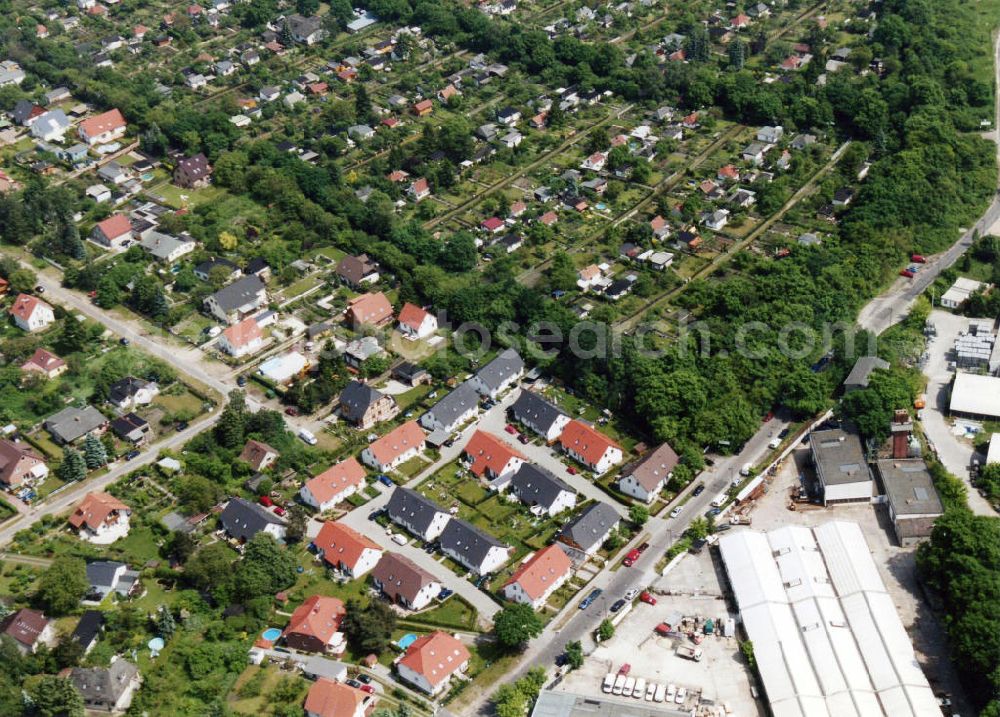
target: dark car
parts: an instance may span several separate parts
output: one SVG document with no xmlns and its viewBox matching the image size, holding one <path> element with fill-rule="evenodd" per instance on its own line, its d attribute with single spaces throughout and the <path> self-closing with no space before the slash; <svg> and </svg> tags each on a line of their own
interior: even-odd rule
<svg viewBox="0 0 1000 717">
<path fill-rule="evenodd" d="M 247 382 L 247 377 L 244 375 L 240 375 L 237 379 L 237 385 L 241 387 L 242 387 L 246 386 Z"/>
<path fill-rule="evenodd" d="M 518 436 L 518 440 L 523 444 L 528 444 L 529 440 L 527 436 L 525 434 L 521 434 Z"/>
<path fill-rule="evenodd" d="M 127 462 L 139 456 L 141 452 L 138 450 L 132 450 L 126 453 L 124 457 Z"/>
<path fill-rule="evenodd" d="M 183 431 L 187 429 L 189 425 L 187 421 L 181 421 L 176 424 L 175 428 L 177 432 Z"/>
<path fill-rule="evenodd" d="M 721 509 L 717 507 L 714 507 L 705 512 L 705 517 L 713 517 L 718 515 L 721 513 Z"/>
<path fill-rule="evenodd" d="M 699 484 L 699 485 L 695 487 L 692 493 L 693 496 L 698 496 L 704 492 L 705 488 L 704 484 Z"/>
<path fill-rule="evenodd" d="M 34 291 L 38 294 L 44 294 L 45 292 L 45 287 L 41 285 L 38 285 L 34 287 Z"/>
<path fill-rule="evenodd" d="M 590 592 L 579 605 L 579 609 L 586 610 L 603 592 L 600 588 L 596 588 Z"/>
<path fill-rule="evenodd" d="M 611 612 L 614 613 L 618 612 L 627 602 L 623 599 L 619 599 L 613 603 L 610 609 Z"/>
<path fill-rule="evenodd" d="M 644 542 L 638 546 L 637 550 L 638 550 L 640 554 L 646 551 L 650 546 L 648 542 Z"/>
<path fill-rule="evenodd" d="M 456 440 L 452 438 L 448 438 L 450 439 L 445 440 L 444 445 L 445 447 L 449 447 L 449 448 L 453 446 Z"/>
<path fill-rule="evenodd" d="M 442 601 L 453 595 L 454 591 L 450 589 L 443 588 L 438 595 L 438 599 Z"/>
<path fill-rule="evenodd" d="M 123 337 L 119 339 L 119 344 L 123 346 L 127 346 L 130 345 L 130 340 L 124 337 Z"/>
<path fill-rule="evenodd" d="M 356 689 L 360 689 L 361 683 L 356 680 L 352 679 L 346 679 L 345 684 Z"/>
<path fill-rule="evenodd" d="M 716 528 L 715 528 L 717 532 L 723 532 L 731 529 L 732 526 L 729 524 L 723 524 L 716 526 Z"/>
<path fill-rule="evenodd" d="M 565 653 L 560 653 L 555 659 L 555 664 L 557 667 L 561 667 L 567 664 L 568 658 Z"/>
<path fill-rule="evenodd" d="M 377 480 L 384 485 L 388 487 L 393 487 L 394 483 L 390 477 L 385 474 L 380 474 L 377 476 Z"/>
<path fill-rule="evenodd" d="M 365 684 L 369 684 L 372 682 L 372 678 L 366 674 L 360 674 L 356 677 L 359 681 Z"/>
<path fill-rule="evenodd" d="M 435 551 L 435 545 L 432 543 L 427 543 L 424 547 L 424 551 L 428 554 L 433 554 Z"/>
<path fill-rule="evenodd" d="M 778 438 L 783 439 L 789 435 L 790 431 L 788 428 L 785 428 L 780 431 L 778 435 Z"/>
<path fill-rule="evenodd" d="M 368 520 L 373 521 L 377 520 L 377 518 L 384 512 L 381 510 L 375 510 L 368 515 Z"/>
<path fill-rule="evenodd" d="M 290 406 L 285 409 L 284 413 L 289 416 L 294 417 L 299 416 L 299 409 L 294 406 Z"/>
</svg>

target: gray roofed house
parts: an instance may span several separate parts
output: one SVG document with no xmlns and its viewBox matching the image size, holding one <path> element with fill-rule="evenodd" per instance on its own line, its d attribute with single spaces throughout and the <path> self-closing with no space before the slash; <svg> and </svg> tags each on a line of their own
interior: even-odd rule
<svg viewBox="0 0 1000 717">
<path fill-rule="evenodd" d="M 441 548 L 442 552 L 477 574 L 485 574 L 496 570 L 506 562 L 509 556 L 509 549 L 499 541 L 464 520 L 453 518 L 448 523 L 440 537 Z"/>
<path fill-rule="evenodd" d="M 478 370 L 470 382 L 481 395 L 495 398 L 520 378 L 524 374 L 525 368 L 524 362 L 516 350 L 509 348 L 500 353 L 491 361 Z"/>
<path fill-rule="evenodd" d="M 31 127 L 31 135 L 41 140 L 50 141 L 61 140 L 71 126 L 70 120 L 61 109 L 56 109 L 45 113 L 37 118 Z"/>
<path fill-rule="evenodd" d="M 241 498 L 231 498 L 220 515 L 220 521 L 225 531 L 234 538 L 243 542 L 248 541 L 261 532 L 267 532 L 279 540 L 284 538 L 286 527 L 285 522 L 273 513 L 261 506 Z"/>
<path fill-rule="evenodd" d="M 322 24 L 322 19 L 317 16 L 312 16 L 306 17 L 298 14 L 294 14 L 286 17 L 286 25 L 294 40 L 307 45 L 311 45 L 323 39 L 325 35 Z"/>
<path fill-rule="evenodd" d="M 68 677 L 80 695 L 87 710 L 118 713 L 123 712 L 129 708 L 134 694 L 141 683 L 141 677 L 135 665 L 120 657 L 113 657 L 109 667 L 73 667 Z"/>
<path fill-rule="evenodd" d="M 679 462 L 679 457 L 669 444 L 664 443 L 625 470 L 618 484 L 619 489 L 624 493 L 650 504 L 663 489 Z"/>
<path fill-rule="evenodd" d="M 112 592 L 114 592 L 123 597 L 128 597 L 134 594 L 140 586 L 139 581 L 139 572 L 135 570 L 129 570 L 125 563 L 107 560 L 90 561 L 86 565 L 86 576 L 90 585 L 87 597 L 90 601 L 99 602 Z"/>
<path fill-rule="evenodd" d="M 918 459 L 885 459 L 877 461 L 878 473 L 888 502 L 890 518 L 900 545 L 906 547 L 929 537 L 935 521 L 943 514 L 944 509 L 925 461 Z"/>
<path fill-rule="evenodd" d="M 262 307 L 267 301 L 266 283 L 258 276 L 254 275 L 244 276 L 204 299 L 204 304 L 207 310 L 218 319 L 232 325 Z"/>
<path fill-rule="evenodd" d="M 163 262 L 172 263 L 182 256 L 191 252 L 196 248 L 196 242 L 190 238 L 174 236 L 156 231 L 152 231 L 143 238 L 140 243 L 144 250 L 158 260 Z"/>
<path fill-rule="evenodd" d="M 408 531 L 426 541 L 432 541 L 439 537 L 451 519 L 451 515 L 433 501 L 410 489 L 402 487 L 396 487 L 393 492 L 386 506 L 385 510 L 391 521 L 403 527 Z"/>
<path fill-rule="evenodd" d="M 574 561 L 579 563 L 584 561 L 598 550 L 619 522 L 620 516 L 609 504 L 598 502 L 591 505 L 581 512 L 579 516 L 565 525 L 556 538 L 567 547 L 567 552 Z"/>
<path fill-rule="evenodd" d="M 393 397 L 383 393 L 365 383 L 356 380 L 348 383 L 340 394 L 340 411 L 343 418 L 360 427 L 366 429 L 380 422 L 389 420 L 399 413 L 398 405 Z"/>
<path fill-rule="evenodd" d="M 108 420 L 102 413 L 92 406 L 88 405 L 82 409 L 74 407 L 68 407 L 51 416 L 44 421 L 44 426 L 58 443 L 65 444 L 73 443 L 93 431 L 102 431 L 108 426 Z"/>
<path fill-rule="evenodd" d="M 104 613 L 99 610 L 86 610 L 82 615 L 71 636 L 71 639 L 78 643 L 82 648 L 85 656 L 92 649 L 104 627 L 105 623 Z"/>
<path fill-rule="evenodd" d="M 552 516 L 575 506 L 577 494 L 574 489 L 550 472 L 530 463 L 524 463 L 510 478 L 507 489 L 536 513 Z"/>
<path fill-rule="evenodd" d="M 510 412 L 514 420 L 524 425 L 543 437 L 550 443 L 558 438 L 566 424 L 570 422 L 570 417 L 538 393 L 524 390 L 511 407 Z"/>
<path fill-rule="evenodd" d="M 462 383 L 454 389 L 422 415 L 419 422 L 425 428 L 429 430 L 443 430 L 450 433 L 479 413 L 479 395 L 470 380 Z"/>
<path fill-rule="evenodd" d="M 870 502 L 872 495 L 872 477 L 860 438 L 857 434 L 839 429 L 822 430 L 811 433 L 809 445 L 811 456 L 815 469 L 820 492 L 820 497 L 824 505 L 851 502 Z"/>
<path fill-rule="evenodd" d="M 866 388 L 869 384 L 871 373 L 875 370 L 885 370 L 889 368 L 889 362 L 875 356 L 865 356 L 858 359 L 843 384 L 846 393 L 857 389 Z"/>
<path fill-rule="evenodd" d="M 435 577 L 405 556 L 385 552 L 371 573 L 373 586 L 392 602 L 411 610 L 422 609 L 441 592 L 442 586 Z"/>
</svg>

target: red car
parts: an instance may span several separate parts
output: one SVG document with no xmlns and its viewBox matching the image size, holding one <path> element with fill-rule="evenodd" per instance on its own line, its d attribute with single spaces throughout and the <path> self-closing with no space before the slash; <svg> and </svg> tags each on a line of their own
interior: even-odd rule
<svg viewBox="0 0 1000 717">
<path fill-rule="evenodd" d="M 904 277 L 907 278 L 913 278 L 915 274 L 914 273 L 914 272 L 908 269 L 904 269 L 899 272 L 899 275 Z"/>
<path fill-rule="evenodd" d="M 631 667 L 630 663 L 624 663 L 620 668 L 618 672 L 619 675 L 627 676 L 629 674 Z"/>
<path fill-rule="evenodd" d="M 362 684 L 359 689 L 364 692 L 370 694 L 375 694 L 375 689 L 372 685 L 368 684 Z"/>
<path fill-rule="evenodd" d="M 913 254 L 911 257 L 911 261 L 917 263 L 922 263 L 920 264 L 926 263 L 927 259 L 923 256 L 919 254 Z"/>
<path fill-rule="evenodd" d="M 299 411 L 297 407 L 293 406 L 290 406 L 284 410 L 285 414 L 292 417 L 295 417 L 299 415 Z"/>
<path fill-rule="evenodd" d="M 284 516 L 286 512 L 286 511 L 283 507 L 279 506 L 274 506 L 273 511 L 276 515 L 280 516 Z"/>
<path fill-rule="evenodd" d="M 650 605 L 656 605 L 657 602 L 655 597 L 654 597 L 648 592 L 643 591 L 640 595 L 640 599 L 641 601 Z"/>
<path fill-rule="evenodd" d="M 259 499 L 260 504 L 266 507 L 272 507 L 274 504 L 271 498 L 266 495 L 262 495 Z"/>
<path fill-rule="evenodd" d="M 774 418 L 774 413 L 773 411 L 769 411 L 763 418 L 763 422 L 768 422 Z"/>
<path fill-rule="evenodd" d="M 512 435 L 516 435 L 517 431 L 515 427 L 511 424 L 507 424 L 505 427 L 505 431 L 510 434 Z"/>
<path fill-rule="evenodd" d="M 576 475 L 577 471 L 575 467 L 571 466 L 567 467 L 567 472 L 571 475 Z"/>
<path fill-rule="evenodd" d="M 638 558 L 640 557 L 641 553 L 638 549 L 632 549 L 626 556 L 623 561 L 623 565 L 627 567 L 631 567 Z"/>
</svg>

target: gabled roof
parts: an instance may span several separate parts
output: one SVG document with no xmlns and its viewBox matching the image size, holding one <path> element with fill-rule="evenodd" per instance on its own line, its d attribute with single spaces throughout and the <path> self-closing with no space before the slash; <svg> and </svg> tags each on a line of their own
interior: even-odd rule
<svg viewBox="0 0 1000 717">
<path fill-rule="evenodd" d="M 359 324 L 377 324 L 392 316 L 393 312 L 392 306 L 383 292 L 366 293 L 349 300 L 347 311 L 354 323 Z"/>
<path fill-rule="evenodd" d="M 383 591 L 394 599 L 399 596 L 412 603 L 422 588 L 427 585 L 438 581 L 436 577 L 422 568 L 405 556 L 390 552 L 385 552 L 372 572 L 373 579 L 381 583 Z"/>
<path fill-rule="evenodd" d="M 280 455 L 278 450 L 263 442 L 251 439 L 246 442 L 238 459 L 249 463 L 256 470 L 260 469 L 262 463 L 266 461 L 267 457 L 271 454 L 275 456 Z"/>
<path fill-rule="evenodd" d="M 108 395 L 110 402 L 119 403 L 131 399 L 143 389 L 150 386 L 150 382 L 132 376 L 128 376 L 116 382 L 110 386 Z"/>
<path fill-rule="evenodd" d="M 48 307 L 51 311 L 51 306 L 34 296 L 22 293 L 16 299 L 9 312 L 12 316 L 26 322 L 30 320 L 30 318 L 37 308 L 42 307 Z"/>
<path fill-rule="evenodd" d="M 357 459 L 351 456 L 327 469 L 305 483 L 305 486 L 318 502 L 324 503 L 352 486 L 362 486 L 365 478 L 365 471 Z"/>
<path fill-rule="evenodd" d="M 326 521 L 317 535 L 312 542 L 315 547 L 323 552 L 323 557 L 326 562 L 335 566 L 342 563 L 353 569 L 365 550 L 374 550 L 382 552 L 381 547 L 360 533 L 340 522 Z"/>
<path fill-rule="evenodd" d="M 92 587 L 108 588 L 109 590 L 114 587 L 118 573 L 121 569 L 127 567 L 125 563 L 107 560 L 97 560 L 86 563 L 86 577 Z"/>
<path fill-rule="evenodd" d="M 112 514 L 118 512 L 130 513 L 131 509 L 125 504 L 113 496 L 103 492 L 89 492 L 77 506 L 68 519 L 71 526 L 78 529 L 85 526 L 91 530 L 95 530 L 105 523 Z"/>
<path fill-rule="evenodd" d="M 506 546 L 495 538 L 467 522 L 457 518 L 453 518 L 448 521 L 440 537 L 440 543 L 443 550 L 452 552 L 462 556 L 469 565 L 476 566 L 481 565 L 492 548 L 506 548 Z"/>
<path fill-rule="evenodd" d="M 66 365 L 64 361 L 59 357 L 43 348 L 38 348 L 30 358 L 25 363 L 20 366 L 21 370 L 39 370 L 47 373 L 58 369 Z"/>
<path fill-rule="evenodd" d="M 125 438 L 135 431 L 145 429 L 149 426 L 148 422 L 133 412 L 131 412 L 113 420 L 110 426 L 112 431 L 120 437 Z"/>
<path fill-rule="evenodd" d="M 657 489 L 663 481 L 667 480 L 669 476 L 676 467 L 679 461 L 678 456 L 669 444 L 664 443 L 639 461 L 632 469 L 630 473 L 642 487 L 649 491 Z"/>
<path fill-rule="evenodd" d="M 340 276 L 353 284 L 357 284 L 361 282 L 363 278 L 377 271 L 377 265 L 369 259 L 365 253 L 358 256 L 345 256 L 338 264 L 335 271 Z"/>
<path fill-rule="evenodd" d="M 579 516 L 565 525 L 560 532 L 560 537 L 571 544 L 578 545 L 586 551 L 596 547 L 619 521 L 621 516 L 609 505 L 600 501 L 591 505 L 581 512 Z"/>
<path fill-rule="evenodd" d="M 75 667 L 70 671 L 69 678 L 86 703 L 95 702 L 116 704 L 121 697 L 131 688 L 133 680 L 137 678 L 139 673 L 137 667 L 133 663 L 121 658 L 114 658 L 109 667 Z"/>
<path fill-rule="evenodd" d="M 396 487 L 393 492 L 386 506 L 386 511 L 391 520 L 409 525 L 418 533 L 424 533 L 438 514 L 448 515 L 446 511 L 431 500 L 411 489 L 403 487 Z"/>
<path fill-rule="evenodd" d="M 473 408 L 478 406 L 479 397 L 474 387 L 467 381 L 460 384 L 436 403 L 428 412 L 444 425 L 449 425 Z"/>
<path fill-rule="evenodd" d="M 340 394 L 340 405 L 343 416 L 349 421 L 358 422 L 362 420 L 371 406 L 388 397 L 387 395 L 361 381 L 353 380 L 347 384 Z"/>
<path fill-rule="evenodd" d="M 511 408 L 513 415 L 517 420 L 529 423 L 541 431 L 547 433 L 549 429 L 560 417 L 566 415 L 557 407 L 542 396 L 532 391 L 524 390 L 519 396 Z"/>
<path fill-rule="evenodd" d="M 248 275 L 240 278 L 216 292 L 212 295 L 224 313 L 235 310 L 256 299 L 261 291 L 265 289 L 265 282 L 258 275 Z"/>
<path fill-rule="evenodd" d="M 519 458 L 526 461 L 524 456 L 507 443 L 494 435 L 481 430 L 477 430 L 466 445 L 464 452 L 472 461 L 470 468 L 473 474 L 480 478 L 487 470 L 498 476 L 504 467 L 505 468 L 512 458 Z"/>
<path fill-rule="evenodd" d="M 561 446 L 566 450 L 571 450 L 582 458 L 589 465 L 596 465 L 610 448 L 622 449 L 618 444 L 589 425 L 575 418 L 567 424 L 558 440 Z"/>
<path fill-rule="evenodd" d="M 99 610 L 86 610 L 81 617 L 71 636 L 71 638 L 77 642 L 86 650 L 94 641 L 100 633 L 105 623 L 104 613 Z"/>
<path fill-rule="evenodd" d="M 89 405 L 81 409 L 71 406 L 64 409 L 46 419 L 45 426 L 54 436 L 66 443 L 70 443 L 107 423 L 107 418 L 94 407 Z"/>
<path fill-rule="evenodd" d="M 525 365 L 517 351 L 512 348 L 508 348 L 499 354 L 491 361 L 477 371 L 476 375 L 490 390 L 498 390 L 507 382 L 524 371 Z"/>
<path fill-rule="evenodd" d="M 577 493 L 574 489 L 551 473 L 531 463 L 524 463 L 512 477 L 508 489 L 524 502 L 530 505 L 540 505 L 549 510 L 562 492 Z"/>
<path fill-rule="evenodd" d="M 440 631 L 424 636 L 413 642 L 399 662 L 425 678 L 433 689 L 445 681 L 470 659 L 470 652 L 457 638 Z"/>
<path fill-rule="evenodd" d="M 183 158 L 177 162 L 177 169 L 184 172 L 196 180 L 206 177 L 211 173 L 211 167 L 207 159 L 204 154 L 199 153 L 189 157 Z"/>
<path fill-rule="evenodd" d="M 126 121 L 121 112 L 117 109 L 113 109 L 85 120 L 79 124 L 79 130 L 84 133 L 89 137 L 93 137 L 102 133 L 118 129 L 126 126 Z"/>
<path fill-rule="evenodd" d="M 317 595 L 308 598 L 297 608 L 293 612 L 288 624 L 283 631 L 283 637 L 287 638 L 291 634 L 302 635 L 315 638 L 324 644 L 329 643 L 339 628 L 341 622 L 346 613 L 345 605 L 339 598 Z"/>
<path fill-rule="evenodd" d="M 249 540 L 269 525 L 284 525 L 284 521 L 274 514 L 260 506 L 235 496 L 227 504 L 220 515 L 220 520 L 226 531 L 236 539 Z"/>
<path fill-rule="evenodd" d="M 398 320 L 400 324 L 409 328 L 415 331 L 419 329 L 426 318 L 432 315 L 422 308 L 411 303 L 407 302 L 403 306 L 399 314 Z"/>
<path fill-rule="evenodd" d="M 249 344 L 258 339 L 263 339 L 263 332 L 254 317 L 248 317 L 229 327 L 223 331 L 223 335 L 231 347 L 235 348 L 240 348 Z"/>
<path fill-rule="evenodd" d="M 0 624 L 0 633 L 10 636 L 16 641 L 28 647 L 33 647 L 49 623 L 49 621 L 42 612 L 26 608 L 22 608 L 6 617 Z"/>
<path fill-rule="evenodd" d="M 381 438 L 370 444 L 369 448 L 373 456 L 379 464 L 388 464 L 404 453 L 415 447 L 419 449 L 424 445 L 425 435 L 423 431 L 415 421 L 410 421 L 401 425 Z"/>
<path fill-rule="evenodd" d="M 351 717 L 357 713 L 360 706 L 365 702 L 366 695 L 363 691 L 326 678 L 320 678 L 309 688 L 304 705 L 305 711 L 310 715 L 315 715 L 319 717 Z"/>
<path fill-rule="evenodd" d="M 116 213 L 96 225 L 105 237 L 111 240 L 132 232 L 132 228 L 129 218 L 125 215 L 120 213 Z"/>
<path fill-rule="evenodd" d="M 572 562 L 563 549 L 557 544 L 552 544 L 537 552 L 517 569 L 504 586 L 518 582 L 525 593 L 533 600 L 540 598 L 549 588 L 572 569 Z"/>
</svg>

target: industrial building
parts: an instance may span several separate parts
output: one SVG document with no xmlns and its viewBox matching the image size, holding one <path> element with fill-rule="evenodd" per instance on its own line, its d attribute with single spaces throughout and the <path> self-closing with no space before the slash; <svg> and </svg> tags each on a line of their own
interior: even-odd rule
<svg viewBox="0 0 1000 717">
<path fill-rule="evenodd" d="M 765 533 L 754 531 L 734 531 L 721 538 L 718 545 L 748 638 L 752 641 L 759 671 L 773 717 L 923 717 L 940 713 L 938 702 L 917 661 L 913 648 L 874 562 L 859 525 L 849 522 L 833 522 L 813 528 L 790 526 Z"/>
<path fill-rule="evenodd" d="M 813 431 L 810 438 L 810 450 L 818 481 L 821 501 L 825 505 L 854 502 L 870 502 L 873 494 L 872 476 L 866 460 L 860 438 L 857 434 L 839 429 Z"/>
<path fill-rule="evenodd" d="M 926 464 L 920 459 L 886 459 L 877 461 L 877 469 L 895 534 L 901 546 L 906 547 L 929 537 L 935 520 L 943 514 L 943 507 Z"/>
<path fill-rule="evenodd" d="M 987 419 L 1000 418 L 1000 378 L 959 372 L 955 376 L 951 391 L 951 395 L 949 409 L 952 415 L 976 419 Z"/>
<path fill-rule="evenodd" d="M 965 369 L 985 369 L 992 374 L 1000 365 L 1000 347 L 993 332 L 993 321 L 989 319 L 971 319 L 967 329 L 959 334 L 954 343 L 954 356 L 957 367 Z"/>
</svg>

